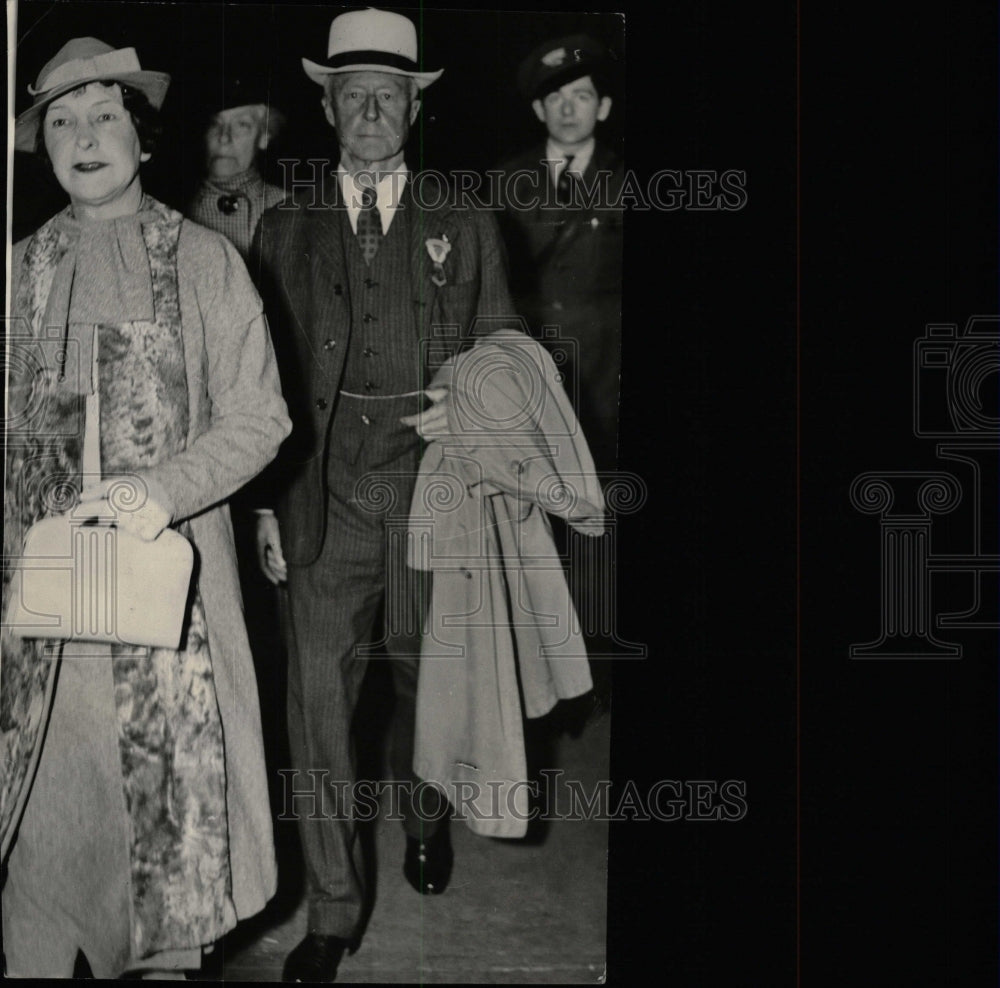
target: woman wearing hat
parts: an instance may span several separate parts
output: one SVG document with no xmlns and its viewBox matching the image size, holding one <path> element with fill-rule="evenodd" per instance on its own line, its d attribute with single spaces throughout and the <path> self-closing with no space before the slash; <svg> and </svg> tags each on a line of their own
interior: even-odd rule
<svg viewBox="0 0 1000 988">
<path fill-rule="evenodd" d="M 132 504 L 113 503 L 119 528 L 147 541 L 174 525 L 193 542 L 196 562 L 180 649 L 21 639 L 4 627 L 0 706 L 0 836 L 8 874 L 3 893 L 3 938 L 9 976 L 69 977 L 81 951 L 96 978 L 198 967 L 202 949 L 262 907 L 274 891 L 276 878 L 256 687 L 243 624 L 226 499 L 271 461 L 290 428 L 258 296 L 234 247 L 143 193 L 139 165 L 149 159 L 169 76 L 142 70 L 135 52 L 89 38 L 72 40 L 43 68 L 31 92 L 35 104 L 16 121 L 16 148 L 44 154 L 71 205 L 14 248 L 3 577 L 5 599 L 25 532 L 35 521 L 124 488 L 136 494 Z"/>
<path fill-rule="evenodd" d="M 206 175 L 186 212 L 193 221 L 228 236 L 245 260 L 260 214 L 285 198 L 282 188 L 265 182 L 261 173 L 260 160 L 271 142 L 277 137 L 284 123 L 284 115 L 269 102 L 268 86 L 262 84 L 255 90 L 253 74 L 249 71 L 245 77 L 227 80 L 224 93 L 216 102 L 204 132 L 205 165 Z"/>
</svg>

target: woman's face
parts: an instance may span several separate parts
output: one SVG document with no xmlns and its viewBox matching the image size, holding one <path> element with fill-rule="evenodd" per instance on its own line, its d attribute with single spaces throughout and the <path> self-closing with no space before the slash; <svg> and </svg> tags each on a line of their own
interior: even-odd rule
<svg viewBox="0 0 1000 988">
<path fill-rule="evenodd" d="M 210 178 L 223 179 L 246 172 L 253 164 L 257 152 L 266 146 L 266 134 L 262 126 L 264 106 L 248 105 L 223 110 L 215 115 L 210 123 L 206 133 L 207 162 Z"/>
<path fill-rule="evenodd" d="M 45 146 L 60 184 L 70 197 L 76 212 L 86 218 L 106 219 L 137 212 L 141 199 L 141 186 L 138 180 L 139 164 L 151 157 L 142 150 L 130 113 L 124 108 L 120 86 L 91 83 L 57 97 L 47 109 L 43 123 Z"/>
</svg>

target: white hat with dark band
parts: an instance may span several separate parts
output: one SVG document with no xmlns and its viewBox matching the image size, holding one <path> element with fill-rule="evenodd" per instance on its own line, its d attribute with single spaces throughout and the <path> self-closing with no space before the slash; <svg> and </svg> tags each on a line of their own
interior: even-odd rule
<svg viewBox="0 0 1000 988">
<path fill-rule="evenodd" d="M 318 84 L 325 85 L 326 80 L 331 74 L 361 71 L 376 71 L 413 78 L 420 90 L 437 80 L 443 74 L 443 69 L 435 72 L 418 71 L 418 46 L 415 25 L 406 17 L 392 12 L 370 8 L 363 10 L 346 12 L 335 18 L 330 28 L 326 63 L 318 63 L 302 57 L 302 65 L 308 77 Z"/>
</svg>

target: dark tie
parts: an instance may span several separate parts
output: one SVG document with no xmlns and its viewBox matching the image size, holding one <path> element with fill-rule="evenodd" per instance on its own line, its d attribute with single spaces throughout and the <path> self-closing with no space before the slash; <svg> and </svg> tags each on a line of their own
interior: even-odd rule
<svg viewBox="0 0 1000 988">
<path fill-rule="evenodd" d="M 383 236 L 380 214 L 376 204 L 376 191 L 372 188 L 365 188 L 362 192 L 362 206 L 357 219 L 357 239 L 366 262 L 370 264 L 377 252 Z"/>
<path fill-rule="evenodd" d="M 556 197 L 558 205 L 570 205 L 573 201 L 573 190 L 574 178 L 570 175 L 570 170 L 574 157 L 573 155 L 568 155 L 565 160 L 565 165 L 561 171 L 557 180 L 556 187 Z"/>
</svg>

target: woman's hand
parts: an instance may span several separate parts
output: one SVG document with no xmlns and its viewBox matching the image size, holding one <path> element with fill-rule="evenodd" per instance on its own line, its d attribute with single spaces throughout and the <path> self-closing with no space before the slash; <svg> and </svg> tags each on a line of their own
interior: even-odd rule
<svg viewBox="0 0 1000 988">
<path fill-rule="evenodd" d="M 142 481 L 136 477 L 113 477 L 105 480 L 93 488 L 85 489 L 81 495 L 81 502 L 106 500 L 113 510 L 115 522 L 119 529 L 143 541 L 154 541 L 168 525 L 171 519 L 170 511 L 151 497 Z"/>
</svg>

